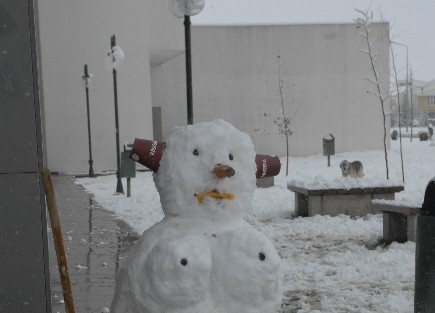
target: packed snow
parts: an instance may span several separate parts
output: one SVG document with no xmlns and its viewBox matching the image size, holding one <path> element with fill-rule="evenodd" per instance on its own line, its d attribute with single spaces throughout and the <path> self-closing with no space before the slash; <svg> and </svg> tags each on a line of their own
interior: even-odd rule
<svg viewBox="0 0 435 313">
<path fill-rule="evenodd" d="M 158 171 L 154 177 L 165 217 L 144 232 L 134 247 L 121 263 L 116 275 L 116 285 L 111 307 L 111 312 L 176 313 L 274 313 L 279 309 L 282 299 L 281 261 L 274 246 L 266 236 L 244 220 L 242 215 L 250 209 L 256 184 L 256 168 L 254 147 L 250 137 L 223 120 L 214 121 L 174 128 L 165 141 L 165 148 Z M 147 154 L 156 154 L 151 144 L 145 146 L 150 148 Z M 142 142 L 134 141 L 132 153 L 138 149 L 134 146 Z"/>
<path fill-rule="evenodd" d="M 123 62 L 125 58 L 125 55 L 122 49 L 118 46 L 113 46 L 109 52 L 108 52 L 106 60 L 106 67 L 109 69 L 114 69 L 118 70 L 120 66 Z"/>
<path fill-rule="evenodd" d="M 402 138 L 405 182 L 403 183 L 398 140 L 391 142 L 391 148 L 388 152 L 388 159 L 390 180 L 386 182 L 386 173 L 384 151 L 363 151 L 337 154 L 331 157 L 331 166 L 327 167 L 327 158 L 321 154 L 303 157 L 291 157 L 288 178 L 283 171 L 275 178 L 275 187 L 255 189 L 251 209 L 244 217 L 246 221 L 268 237 L 278 251 L 281 260 L 284 293 L 281 312 L 317 313 L 324 312 L 359 312 L 408 313 L 413 311 L 415 256 L 415 242 L 393 243 L 388 246 L 380 244 L 382 237 L 382 214 L 353 218 L 344 215 L 336 216 L 294 217 L 294 194 L 287 189 L 287 183 L 292 180 L 305 184 L 341 184 L 345 187 L 358 183 L 350 178 L 341 178 L 340 162 L 345 159 L 350 161 L 359 160 L 364 164 L 364 178 L 358 184 L 383 183 L 404 184 L 405 190 L 396 194 L 396 202 L 420 207 L 423 201 L 426 185 L 435 175 L 435 147 L 428 142 L 416 139 Z M 164 218 L 157 190 L 150 172 L 138 172 L 131 184 L 131 198 L 114 194 L 117 178 L 113 175 L 76 179 L 79 183 L 95 196 L 95 200 L 104 208 L 113 212 L 114 216 L 125 221 L 140 234 Z"/>
</svg>

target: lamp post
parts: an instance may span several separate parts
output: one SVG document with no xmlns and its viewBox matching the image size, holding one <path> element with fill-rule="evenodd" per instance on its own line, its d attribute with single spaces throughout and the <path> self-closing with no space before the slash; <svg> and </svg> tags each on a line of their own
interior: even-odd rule
<svg viewBox="0 0 435 313">
<path fill-rule="evenodd" d="M 414 117 L 413 100 L 413 78 L 412 69 L 410 72 L 410 81 L 408 85 L 410 85 L 411 88 L 410 89 L 411 95 L 410 93 L 411 99 L 410 97 L 411 113 L 411 133 L 410 140 L 412 143 L 413 133 L 413 123 Z"/>
<path fill-rule="evenodd" d="M 84 74 L 82 77 L 83 81 L 84 79 L 86 95 L 87 117 L 88 134 L 89 152 L 89 177 L 95 177 L 93 166 L 92 152 L 91 135 L 90 113 L 89 100 L 89 89 L 91 85 L 91 80 L 92 76 L 93 75 L 88 73 L 88 67 L 86 63 L 84 66 Z"/>
<path fill-rule="evenodd" d="M 409 105 L 409 96 L 408 92 L 409 80 L 409 65 L 408 50 L 408 46 L 404 44 L 399 43 L 394 41 L 391 41 L 391 43 L 401 46 L 405 47 L 406 49 L 406 84 L 405 82 L 406 88 L 406 103 L 408 107 Z M 406 132 L 408 132 L 408 123 L 406 123 Z M 408 111 L 407 113 L 407 117 L 409 117 L 409 113 Z M 408 108 L 407 108 L 407 111 L 410 109 Z M 411 120 L 411 124 L 412 126 L 412 122 Z M 412 141 L 412 137 L 411 135 L 411 139 Z M 412 110 L 412 107 L 411 108 Z"/>
<path fill-rule="evenodd" d="M 117 81 L 117 68 L 124 55 L 122 51 L 116 44 L 116 40 L 115 35 L 111 35 L 111 53 L 109 53 L 109 57 L 111 57 L 113 78 L 114 92 L 115 117 L 116 137 L 116 151 L 117 169 L 116 174 L 117 178 L 117 182 L 116 193 L 124 193 L 121 179 L 120 170 L 121 161 L 120 158 L 119 130 L 118 109 Z"/>
<path fill-rule="evenodd" d="M 187 119 L 188 125 L 193 124 L 193 103 L 192 80 L 191 50 L 191 38 L 190 29 L 191 23 L 189 17 L 200 13 L 203 9 L 205 0 L 169 0 L 169 10 L 175 17 L 180 18 L 184 17 L 185 35 L 186 64 L 186 83 L 187 105 Z"/>
</svg>

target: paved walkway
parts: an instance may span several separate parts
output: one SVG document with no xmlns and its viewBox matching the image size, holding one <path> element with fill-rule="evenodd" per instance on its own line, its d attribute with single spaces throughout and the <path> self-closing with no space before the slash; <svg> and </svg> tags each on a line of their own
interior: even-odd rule
<svg viewBox="0 0 435 313">
<path fill-rule="evenodd" d="M 74 178 L 69 176 L 53 176 L 53 181 L 66 251 L 75 308 L 75 313 L 96 313 L 107 312 L 114 292 L 114 276 L 118 268 L 120 259 L 128 252 L 137 240 L 137 235 L 124 222 L 113 219 L 110 212 L 104 210 L 95 203 L 90 195 L 81 186 L 74 184 Z M 63 297 L 52 234 L 50 230 L 49 237 L 50 271 L 51 278 L 52 308 L 53 313 L 66 312 Z"/>
</svg>

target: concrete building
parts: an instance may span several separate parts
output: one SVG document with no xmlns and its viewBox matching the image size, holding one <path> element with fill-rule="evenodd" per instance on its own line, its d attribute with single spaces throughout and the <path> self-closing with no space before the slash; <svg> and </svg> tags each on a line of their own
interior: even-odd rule
<svg viewBox="0 0 435 313">
<path fill-rule="evenodd" d="M 401 121 L 401 125 L 407 127 L 411 126 L 411 121 L 413 121 L 413 126 L 418 126 L 423 127 L 431 124 L 435 124 L 435 80 L 430 81 L 412 80 L 411 79 L 408 85 L 405 80 L 398 82 L 399 86 Z M 397 92 L 393 92 L 391 99 L 391 117 L 392 125 L 397 127 L 399 123 L 399 109 L 397 99 Z"/>
<path fill-rule="evenodd" d="M 374 74 L 370 70 L 370 58 L 358 49 L 367 50 L 366 44 L 355 24 L 330 24 L 324 25 L 231 26 L 195 26 L 192 30 L 193 98 L 194 123 L 221 117 L 252 136 L 257 153 L 268 153 L 284 156 L 286 148 L 284 135 L 275 134 L 278 130 L 274 122 L 280 115 L 279 72 L 284 86 L 283 97 L 287 116 L 294 116 L 290 126 L 294 133 L 290 137 L 290 154 L 294 156 L 322 153 L 322 138 L 329 133 L 335 136 L 336 152 L 376 149 L 383 149 L 383 117 L 379 99 L 369 93 L 375 89 L 365 78 L 372 78 Z M 153 82 L 160 87 L 153 90 L 153 106 L 161 106 L 163 137 L 175 125 L 184 124 L 186 118 L 185 99 L 184 86 L 173 89 L 184 76 L 184 54 L 154 68 Z M 389 45 L 381 37 L 389 27 L 387 23 L 373 24 L 373 36 L 377 37 L 373 47 L 377 56 L 381 87 L 389 94 Z M 387 116 L 387 133 L 389 133 L 389 116 Z"/>
<path fill-rule="evenodd" d="M 284 87 L 283 99 L 287 116 L 294 116 L 291 123 L 290 154 L 295 156 L 322 153 L 322 137 L 332 133 L 336 139 L 336 152 L 383 148 L 383 132 L 381 108 L 378 99 L 367 92 L 373 88 L 364 77 L 371 77 L 369 58 L 357 49 L 365 49 L 365 43 L 354 23 L 334 25 L 226 26 L 192 26 L 193 99 L 194 123 L 221 117 L 251 135 L 258 153 L 285 155 L 285 136 L 276 134 L 278 130 L 274 122 L 280 115 L 280 98 L 277 92 L 279 71 Z M 52 171 L 72 173 L 87 173 L 89 157 L 85 92 L 83 81 L 83 66 L 87 63 L 93 76 L 90 94 L 90 110 L 93 165 L 96 172 L 116 169 L 115 117 L 112 72 L 104 65 L 110 48 L 110 38 L 113 33 L 126 56 L 118 71 L 118 87 L 120 142 L 132 142 L 135 137 L 161 140 L 174 126 L 187 124 L 184 37 L 183 21 L 172 16 L 166 2 L 98 0 L 74 5 L 66 1 L 45 0 L 39 2 L 39 13 L 42 95 L 44 104 L 46 157 L 47 165 Z M 375 47 L 383 73 L 381 83 L 388 90 L 388 44 L 377 39 Z M 388 28 L 388 24 L 375 24 L 373 36 L 379 36 Z"/>
<path fill-rule="evenodd" d="M 33 1 L 29 0 L 24 1 L 6 0 L 0 2 L 0 40 L 1 44 L 0 63 L 0 123 L 1 127 L 0 138 L 3 147 L 0 153 L 0 248 L 2 252 L 0 256 L 0 312 L 51 312 L 50 297 L 50 279 L 48 261 L 47 223 L 43 189 L 39 174 L 43 168 L 41 109 L 41 103 L 39 97 L 39 91 L 36 40 L 36 33 Z"/>
<path fill-rule="evenodd" d="M 44 103 L 46 160 L 48 168 L 54 171 L 72 173 L 87 173 L 89 156 L 88 148 L 87 115 L 84 83 L 82 79 L 85 63 L 93 75 L 90 93 L 90 110 L 92 145 L 95 172 L 116 168 L 116 146 L 113 80 L 112 70 L 106 67 L 107 54 L 110 50 L 110 39 L 112 34 L 116 34 L 116 44 L 125 52 L 125 58 L 117 72 L 119 111 L 119 130 L 121 147 L 125 141 L 131 142 L 136 137 L 153 138 L 152 107 L 152 78 L 153 68 L 179 54 L 184 53 L 184 34 L 183 21 L 174 17 L 167 8 L 167 1 L 135 0 L 124 1 L 110 0 L 77 1 L 55 0 L 40 0 L 38 4 L 39 16 L 42 98 Z M 175 83 L 179 85 L 185 84 L 183 80 Z"/>
<path fill-rule="evenodd" d="M 50 274 L 48 260 L 48 236 L 45 199 L 40 172 L 47 167 L 53 171 L 86 173 L 88 169 L 88 148 L 85 92 L 82 79 L 84 64 L 88 64 L 90 70 L 94 75 L 94 87 L 91 93 L 91 108 L 95 166 L 96 171 L 116 168 L 115 128 L 112 72 L 105 69 L 105 59 L 110 47 L 110 37 L 114 33 L 127 57 L 119 72 L 120 131 L 121 143 L 137 136 L 146 138 L 153 137 L 151 79 L 152 68 L 183 52 L 184 46 L 182 21 L 173 17 L 167 9 L 165 1 L 137 0 L 126 1 L 108 0 L 78 1 L 56 0 L 1 0 L 0 5 L 0 110 L 1 140 L 4 146 L 0 154 L 0 226 L 2 236 L 0 242 L 0 312 L 42 312 L 51 313 Z"/>
<path fill-rule="evenodd" d="M 420 126 L 427 126 L 424 124 L 435 124 L 435 81 L 430 81 L 428 82 L 419 82 L 419 84 L 412 85 L 414 86 L 413 94 L 416 99 L 417 112 L 414 116 L 420 120 Z M 426 121 L 426 123 L 423 122 Z"/>
</svg>

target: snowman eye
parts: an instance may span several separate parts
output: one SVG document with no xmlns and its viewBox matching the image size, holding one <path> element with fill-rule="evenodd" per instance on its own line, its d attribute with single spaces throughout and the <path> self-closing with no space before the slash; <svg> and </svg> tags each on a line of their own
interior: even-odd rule
<svg viewBox="0 0 435 313">
<path fill-rule="evenodd" d="M 197 156 L 199 155 L 197 154 L 199 154 L 197 149 L 194 149 L 193 152 L 194 155 Z"/>
<path fill-rule="evenodd" d="M 229 154 L 229 160 L 231 160 L 232 161 L 234 157 L 233 156 L 232 154 Z"/>
<path fill-rule="evenodd" d="M 259 255 L 259 259 L 262 261 L 264 261 L 266 257 L 264 253 L 260 252 Z"/>
</svg>

